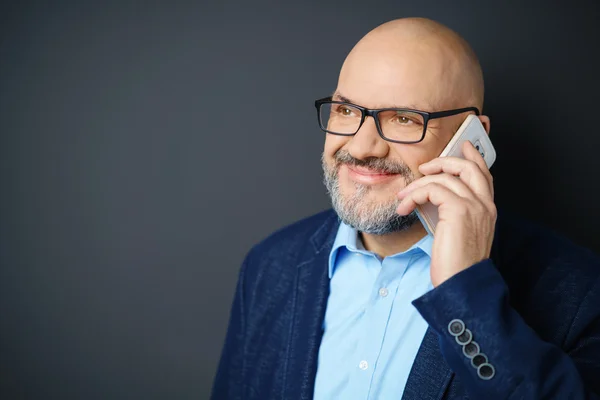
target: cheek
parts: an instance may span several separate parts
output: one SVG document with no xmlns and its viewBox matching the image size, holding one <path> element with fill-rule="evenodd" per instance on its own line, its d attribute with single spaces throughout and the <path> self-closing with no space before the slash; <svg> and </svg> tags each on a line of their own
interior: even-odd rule
<svg viewBox="0 0 600 400">
<path fill-rule="evenodd" d="M 407 145 L 414 147 L 407 149 L 400 149 L 397 153 L 398 158 L 402 160 L 411 170 L 415 178 L 416 179 L 423 176 L 418 169 L 419 166 L 431 160 L 441 153 L 441 150 L 437 151 L 437 146 L 431 145 L 418 145 Z"/>
<path fill-rule="evenodd" d="M 325 159 L 330 165 L 333 163 L 333 159 L 336 152 L 340 149 L 348 142 L 349 138 L 347 137 L 337 135 L 327 134 L 324 145 L 324 152 L 323 152 Z"/>
</svg>

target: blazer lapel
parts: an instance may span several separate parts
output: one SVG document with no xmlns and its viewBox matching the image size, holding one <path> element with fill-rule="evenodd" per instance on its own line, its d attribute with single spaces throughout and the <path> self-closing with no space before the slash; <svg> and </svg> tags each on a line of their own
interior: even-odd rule
<svg viewBox="0 0 600 400">
<path fill-rule="evenodd" d="M 410 400 L 414 399 L 425 400 L 437 400 L 441 399 L 454 374 L 448 366 L 441 353 L 437 334 L 430 328 L 428 328 L 420 347 L 408 378 L 402 398 L 404 400 Z"/>
<path fill-rule="evenodd" d="M 333 211 L 330 216 L 310 239 L 304 256 L 298 265 L 295 282 L 295 293 L 291 319 L 292 323 L 287 356 L 288 360 L 285 377 L 283 399 L 312 399 L 314 390 L 314 383 L 317 367 L 318 354 L 323 332 L 323 323 L 329 291 L 328 262 L 330 252 L 340 223 Z"/>
</svg>

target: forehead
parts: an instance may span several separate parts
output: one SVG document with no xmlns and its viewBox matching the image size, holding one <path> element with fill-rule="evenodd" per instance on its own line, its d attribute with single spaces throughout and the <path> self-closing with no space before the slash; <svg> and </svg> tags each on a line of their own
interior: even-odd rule
<svg viewBox="0 0 600 400">
<path fill-rule="evenodd" d="M 360 105 L 371 108 L 402 107 L 419 109 L 425 111 L 436 111 L 448 106 L 452 101 L 452 86 L 454 79 L 454 67 L 452 58 L 433 49 L 429 49 L 424 46 L 408 46 L 378 51 L 377 47 L 369 48 L 362 48 L 350 54 L 343 66 L 339 77 L 337 91 Z"/>
</svg>

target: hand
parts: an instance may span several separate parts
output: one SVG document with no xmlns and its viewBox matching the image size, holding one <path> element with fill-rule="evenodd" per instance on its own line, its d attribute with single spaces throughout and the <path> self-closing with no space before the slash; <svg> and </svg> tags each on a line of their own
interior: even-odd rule
<svg viewBox="0 0 600 400">
<path fill-rule="evenodd" d="M 419 170 L 424 176 L 414 181 L 397 194 L 401 202 L 397 209 L 399 215 L 408 215 L 419 205 L 429 202 L 438 207 L 439 221 L 436 228 L 432 251 L 430 272 L 432 283 L 436 287 L 457 273 L 489 257 L 491 250 L 497 214 L 496 206 L 493 200 L 493 179 L 483 158 L 470 142 L 466 141 L 461 148 L 466 159 L 451 157 L 439 157 L 419 166 Z"/>
</svg>

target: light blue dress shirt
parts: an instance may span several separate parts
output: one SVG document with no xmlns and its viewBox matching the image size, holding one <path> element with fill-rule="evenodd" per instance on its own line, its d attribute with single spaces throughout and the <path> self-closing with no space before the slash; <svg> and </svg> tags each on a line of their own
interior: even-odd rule
<svg viewBox="0 0 600 400">
<path fill-rule="evenodd" d="M 401 399 L 413 363 L 428 326 L 411 302 L 433 288 L 430 277 L 430 260 L 433 238 L 428 234 L 406 251 L 382 259 L 364 248 L 355 230 L 341 222 L 329 259 L 330 294 L 328 299 L 324 323 L 324 333 L 319 351 L 314 397 L 318 400 L 342 399 L 347 400 Z"/>
</svg>

